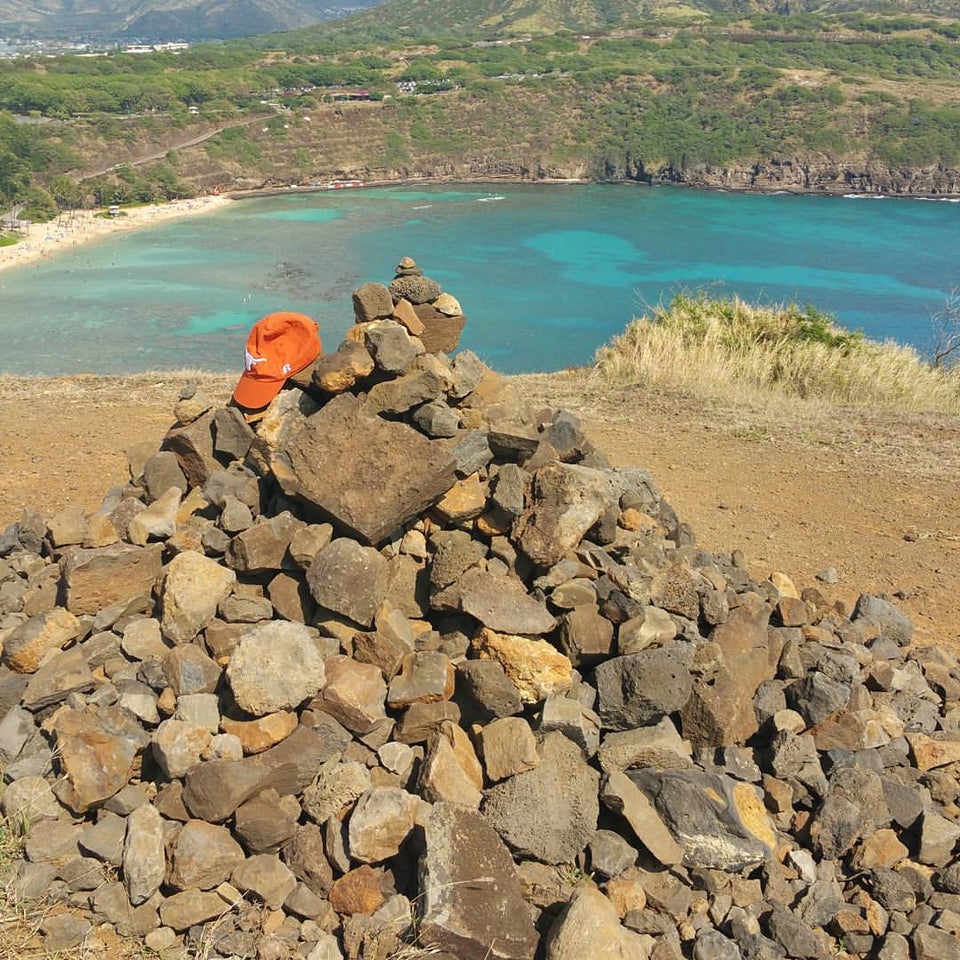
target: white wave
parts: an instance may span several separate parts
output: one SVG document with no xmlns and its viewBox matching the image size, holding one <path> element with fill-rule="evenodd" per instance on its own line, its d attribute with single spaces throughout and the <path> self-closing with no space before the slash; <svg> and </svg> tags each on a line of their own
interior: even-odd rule
<svg viewBox="0 0 960 960">
<path fill-rule="evenodd" d="M 912 196 L 894 196 L 879 194 L 844 194 L 842 198 L 851 199 L 880 199 L 911 200 L 933 202 L 960 203 L 960 197 L 934 197 Z"/>
<path fill-rule="evenodd" d="M 477 202 L 491 202 L 504 200 L 506 196 L 500 195 L 491 195 L 485 197 L 477 198 Z"/>
</svg>

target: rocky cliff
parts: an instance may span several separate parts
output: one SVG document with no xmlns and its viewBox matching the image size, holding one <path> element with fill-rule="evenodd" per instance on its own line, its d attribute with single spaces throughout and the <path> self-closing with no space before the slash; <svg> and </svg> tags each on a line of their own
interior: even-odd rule
<svg viewBox="0 0 960 960">
<path fill-rule="evenodd" d="M 782 158 L 722 166 L 698 165 L 680 169 L 667 166 L 651 171 L 640 165 L 622 172 L 623 178 L 648 183 L 673 183 L 708 189 L 842 193 L 900 196 L 960 196 L 960 169 L 937 165 L 915 168 L 901 168 L 877 161 Z"/>
</svg>

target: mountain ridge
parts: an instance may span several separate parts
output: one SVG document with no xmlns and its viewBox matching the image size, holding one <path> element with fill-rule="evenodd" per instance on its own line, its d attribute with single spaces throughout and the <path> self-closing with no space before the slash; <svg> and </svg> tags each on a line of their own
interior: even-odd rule
<svg viewBox="0 0 960 960">
<path fill-rule="evenodd" d="M 687 20 L 720 13 L 730 15 L 784 14 L 867 11 L 875 13 L 960 16 L 959 0 L 731 0 L 551 0 L 386 0 L 225 0 L 36 0 L 27 7 L 18 0 L 0 0 L 0 36 L 67 39 L 194 40 L 227 39 L 297 30 L 358 14 L 357 23 L 376 21 L 385 27 L 415 32 L 425 27 L 441 31 L 455 29 L 485 30 L 493 34 L 546 33 L 562 30 L 584 31 L 609 29 L 656 17 Z"/>
<path fill-rule="evenodd" d="M 65 39 L 97 39 L 188 40 L 231 39 L 258 34 L 294 30 L 351 14 L 372 5 L 372 0 L 183 0 L 136 0 L 132 3 L 121 0 L 38 0 L 26 7 L 17 0 L 0 0 L 0 35 Z"/>
</svg>

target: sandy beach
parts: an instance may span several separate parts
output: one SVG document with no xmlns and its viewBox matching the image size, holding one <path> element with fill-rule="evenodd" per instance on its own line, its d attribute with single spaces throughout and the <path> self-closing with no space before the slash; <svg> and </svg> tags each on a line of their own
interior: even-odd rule
<svg viewBox="0 0 960 960">
<path fill-rule="evenodd" d="M 141 228 L 183 217 L 212 211 L 230 202 L 230 197 L 217 195 L 128 208 L 124 208 L 120 216 L 114 217 L 95 216 L 103 210 L 75 210 L 64 212 L 57 218 L 47 223 L 34 223 L 21 233 L 21 238 L 16 244 L 0 247 L 0 271 L 19 266 L 24 266 L 67 249 L 124 231 Z"/>
</svg>

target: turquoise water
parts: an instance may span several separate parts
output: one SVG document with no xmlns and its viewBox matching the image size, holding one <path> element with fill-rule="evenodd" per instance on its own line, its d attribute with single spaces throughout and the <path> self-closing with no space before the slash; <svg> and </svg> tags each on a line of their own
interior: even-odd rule
<svg viewBox="0 0 960 960">
<path fill-rule="evenodd" d="M 239 369 L 247 331 L 257 318 L 276 309 L 300 310 L 319 320 L 326 349 L 334 349 L 352 321 L 351 291 L 366 280 L 389 282 L 398 259 L 408 254 L 460 301 L 468 319 L 461 343 L 504 372 L 550 370 L 589 362 L 595 350 L 646 308 L 681 292 L 736 293 L 751 301 L 811 303 L 876 339 L 892 338 L 926 350 L 931 340 L 931 319 L 960 278 L 960 204 L 950 202 L 744 195 L 629 186 L 514 186 L 496 187 L 380 188 L 271 197 L 240 201 L 215 212 L 135 231 L 62 252 L 42 263 L 0 274 L 0 334 L 5 345 L 0 371 L 19 374 L 112 373 L 189 367 L 216 370 Z"/>
</svg>

